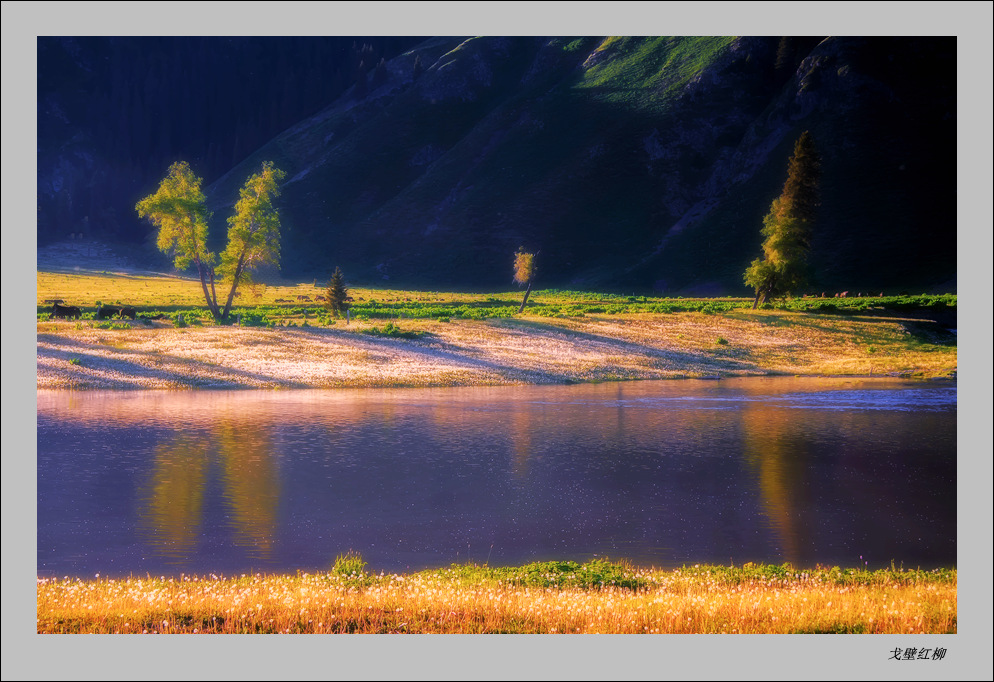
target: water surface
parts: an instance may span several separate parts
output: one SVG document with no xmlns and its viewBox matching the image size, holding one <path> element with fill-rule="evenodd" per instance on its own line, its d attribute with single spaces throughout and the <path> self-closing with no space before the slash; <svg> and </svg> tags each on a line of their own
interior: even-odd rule
<svg viewBox="0 0 994 682">
<path fill-rule="evenodd" d="M 415 570 L 470 560 L 500 565 L 547 559 L 625 558 L 639 564 L 666 567 L 697 563 L 791 562 L 798 566 L 845 565 L 956 566 L 956 384 L 853 379 L 750 378 L 733 380 L 641 382 L 574 386 L 374 390 L 190 392 L 38 392 L 38 574 L 42 576 L 265 572 L 328 569 L 340 552 L 359 550 L 374 570 Z"/>
</svg>

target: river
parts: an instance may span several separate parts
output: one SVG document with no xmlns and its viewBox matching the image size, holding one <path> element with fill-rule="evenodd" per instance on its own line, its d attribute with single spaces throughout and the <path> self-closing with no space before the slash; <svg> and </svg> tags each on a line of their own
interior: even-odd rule
<svg viewBox="0 0 994 682">
<path fill-rule="evenodd" d="M 410 571 L 468 561 L 504 565 L 549 559 L 626 559 L 636 564 L 668 568 L 697 563 L 790 562 L 797 566 L 826 565 L 925 568 L 956 565 L 956 383 L 913 382 L 890 379 L 745 378 L 716 381 L 657 381 L 554 386 L 431 389 L 267 391 L 38 392 L 38 576 L 210 575 L 326 570 L 340 553 L 359 551 L 375 571 Z"/>
</svg>

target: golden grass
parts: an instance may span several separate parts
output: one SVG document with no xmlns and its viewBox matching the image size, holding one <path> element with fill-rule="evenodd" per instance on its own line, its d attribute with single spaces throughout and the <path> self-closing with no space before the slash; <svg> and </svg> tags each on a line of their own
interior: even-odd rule
<svg viewBox="0 0 994 682">
<path fill-rule="evenodd" d="M 549 634 L 602 633 L 635 634 L 717 633 L 764 634 L 795 633 L 956 633 L 956 571 L 938 573 L 884 571 L 873 573 L 834 569 L 761 571 L 700 566 L 671 571 L 626 568 L 627 575 L 638 582 L 637 588 L 598 585 L 574 587 L 530 586 L 495 578 L 480 567 L 456 567 L 407 575 L 342 575 L 335 572 L 289 576 L 208 577 L 38 580 L 38 633 L 545 633 Z"/>
<path fill-rule="evenodd" d="M 204 306 L 204 296 L 199 280 L 194 277 L 150 274 L 104 273 L 84 272 L 78 273 L 37 271 L 37 302 L 39 306 L 52 299 L 63 299 L 67 305 L 95 306 L 97 301 L 107 304 L 168 307 L 179 306 Z M 356 301 L 374 299 L 382 303 L 409 301 L 426 302 L 468 303 L 484 301 L 491 297 L 521 299 L 520 291 L 503 294 L 448 292 L 418 292 L 385 288 L 351 288 L 350 293 Z M 312 280 L 307 282 L 282 282 L 278 284 L 261 283 L 239 286 L 236 305 L 275 305 L 280 299 L 296 303 L 298 296 L 309 296 L 312 300 L 326 291 Z M 228 286 L 218 284 L 217 293 L 222 303 L 228 292 Z"/>
<path fill-rule="evenodd" d="M 115 322 L 119 329 L 103 329 L 92 320 L 38 322 L 38 388 L 306 388 L 520 384 L 761 375 L 906 375 L 926 377 L 954 375 L 957 367 L 956 345 L 932 344 L 911 334 L 906 320 L 822 315 L 792 311 L 736 309 L 722 314 L 682 313 L 587 314 L 581 317 L 542 317 L 526 314 L 512 318 L 435 320 L 415 319 L 395 320 L 405 332 L 425 332 L 416 340 L 371 336 L 360 333 L 385 324 L 384 319 L 321 326 L 311 313 L 307 327 L 245 328 L 209 325 L 177 329 L 168 320 L 151 323 Z M 76 305 L 123 302 L 161 309 L 203 306 L 199 282 L 185 277 L 49 273 L 38 272 L 38 302 L 59 298 Z M 239 305 L 285 306 L 288 321 L 302 326 L 297 296 L 315 299 L 321 290 L 308 283 L 245 287 Z M 356 299 L 396 302 L 465 303 L 493 298 L 514 299 L 518 293 L 494 294 L 419 292 L 359 288 L 351 292 Z M 556 294 L 543 295 L 557 303 Z"/>
</svg>

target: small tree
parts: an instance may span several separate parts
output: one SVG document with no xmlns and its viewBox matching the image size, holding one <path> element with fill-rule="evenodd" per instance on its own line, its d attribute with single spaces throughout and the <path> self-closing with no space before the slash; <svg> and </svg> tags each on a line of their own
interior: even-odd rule
<svg viewBox="0 0 994 682">
<path fill-rule="evenodd" d="M 532 287 L 533 280 L 536 274 L 535 257 L 537 254 L 526 252 L 523 247 L 520 247 L 515 254 L 514 267 L 514 281 L 520 285 L 526 285 L 524 297 L 518 312 L 519 314 L 523 312 Z"/>
<path fill-rule="evenodd" d="M 809 132 L 805 131 L 796 142 L 788 167 L 788 177 L 780 196 L 775 199 L 763 222 L 763 258 L 754 260 L 746 270 L 743 281 L 755 291 L 753 308 L 772 299 L 788 295 L 805 284 L 807 277 L 807 256 L 810 249 L 810 230 L 818 203 L 818 184 L 820 177 L 820 161 L 814 148 Z"/>
<path fill-rule="evenodd" d="M 326 292 L 326 298 L 325 307 L 335 315 L 336 317 L 346 313 L 349 307 L 349 294 L 342 271 L 337 266 L 330 279 Z"/>
</svg>

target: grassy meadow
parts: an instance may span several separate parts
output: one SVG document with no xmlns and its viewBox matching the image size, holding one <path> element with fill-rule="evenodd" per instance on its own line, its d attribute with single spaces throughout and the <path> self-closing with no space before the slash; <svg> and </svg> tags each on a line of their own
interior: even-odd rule
<svg viewBox="0 0 994 682">
<path fill-rule="evenodd" d="M 643 569 L 599 559 L 588 563 L 548 562 L 501 568 L 468 564 L 404 575 L 369 573 L 358 554 L 340 557 L 330 572 L 290 575 L 193 576 L 110 579 L 38 579 L 38 633 L 191 634 L 252 633 L 374 633 L 688 634 L 886 633 L 937 634 L 957 632 L 956 571 L 884 570 L 871 571 L 822 567 L 803 571 L 787 565 L 695 566 L 669 571 Z"/>
<path fill-rule="evenodd" d="M 436 386 L 565 383 L 643 379 L 704 378 L 781 374 L 785 375 L 954 377 L 957 363 L 956 336 L 923 317 L 955 315 L 956 296 L 799 298 L 752 311 L 751 300 L 666 298 L 556 290 L 534 291 L 523 314 L 517 315 L 521 292 L 469 293 L 352 288 L 351 321 L 332 316 L 318 299 L 325 291 L 315 282 L 247 285 L 239 288 L 231 326 L 215 325 L 204 305 L 199 281 L 185 277 L 104 273 L 38 272 L 38 387 L 43 388 L 298 388 Z M 99 304 L 134 306 L 140 315 L 138 320 L 95 320 Z M 82 308 L 80 320 L 52 320 L 48 301 L 59 299 Z"/>
</svg>

